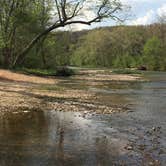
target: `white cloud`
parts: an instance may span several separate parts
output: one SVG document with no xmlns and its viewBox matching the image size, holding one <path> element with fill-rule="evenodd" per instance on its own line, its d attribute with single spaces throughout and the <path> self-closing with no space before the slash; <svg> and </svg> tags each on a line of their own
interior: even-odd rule
<svg viewBox="0 0 166 166">
<path fill-rule="evenodd" d="M 166 3 L 164 4 L 159 8 L 158 7 L 157 13 L 159 16 L 166 15 Z"/>
<path fill-rule="evenodd" d="M 136 25 L 144 25 L 149 24 L 153 21 L 155 13 L 153 10 L 149 10 L 146 14 L 145 16 L 137 18 L 136 20 L 131 21 L 131 23 L 129 24 Z"/>
<path fill-rule="evenodd" d="M 122 3 L 130 5 L 132 7 L 132 11 L 130 11 L 134 13 L 134 15 L 138 15 L 136 16 L 138 17 L 130 21 L 125 22 L 130 25 L 146 25 L 154 22 L 156 18 L 156 16 L 166 15 L 166 5 L 165 0 L 157 0 L 157 2 L 155 2 L 151 0 L 121 0 Z M 95 4 L 96 0 L 87 0 L 87 4 L 85 4 L 85 6 L 83 10 L 83 13 L 81 13 L 85 16 L 80 18 L 84 19 L 82 20 L 86 19 L 90 19 L 89 20 L 94 17 L 95 17 L 94 13 L 91 9 L 90 11 L 89 8 L 93 9 L 93 6 L 97 4 Z M 76 25 L 72 25 L 71 28 L 73 30 L 79 30 L 92 28 L 93 26 L 91 27 L 86 25 L 78 24 Z M 156 7 L 160 5 L 160 7 L 158 8 Z M 140 6 L 142 8 L 139 10 Z M 144 5 L 146 6 L 144 9 Z M 142 16 L 139 15 L 142 14 Z M 98 26 L 98 25 L 99 24 L 95 25 Z M 146 13 L 146 9 L 147 11 Z M 100 25 L 101 27 L 101 24 Z"/>
<path fill-rule="evenodd" d="M 152 0 L 121 0 L 121 2 L 128 3 L 132 3 L 130 2 L 137 3 L 154 3 L 154 1 Z M 157 0 L 158 3 L 162 3 L 166 0 Z"/>
<path fill-rule="evenodd" d="M 132 25 L 146 25 L 154 22 L 157 16 L 159 16 L 166 15 L 166 3 L 165 3 L 161 5 L 162 6 L 157 9 L 153 10 L 151 10 L 147 11 L 144 16 L 136 18 L 135 20 L 132 20 L 127 24 Z M 144 1 L 149 1 L 147 0 L 141 0 Z"/>
</svg>

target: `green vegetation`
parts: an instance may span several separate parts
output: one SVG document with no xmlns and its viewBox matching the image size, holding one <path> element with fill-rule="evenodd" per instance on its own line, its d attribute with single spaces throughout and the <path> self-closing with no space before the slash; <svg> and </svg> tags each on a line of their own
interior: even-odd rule
<svg viewBox="0 0 166 166">
<path fill-rule="evenodd" d="M 21 71 L 22 73 L 35 75 L 38 76 L 55 76 L 56 75 L 56 71 L 52 70 L 48 70 L 44 69 L 46 70 L 42 69 L 32 69 L 24 68 L 20 68 L 15 71 Z"/>
<path fill-rule="evenodd" d="M 75 1 L 71 1 L 66 4 L 67 0 L 60 4 L 55 3 L 61 1 L 43 0 L 30 1 L 28 0 L 12 0 L 10 1 L 0 1 L 0 67 L 5 68 L 23 68 L 26 73 L 44 76 L 56 75 L 69 76 L 73 74 L 73 71 L 67 68 L 58 68 L 58 66 L 76 66 L 80 67 L 121 68 L 141 68 L 142 65 L 149 70 L 166 70 L 166 19 L 164 17 L 154 24 L 146 26 L 120 26 L 100 28 L 91 30 L 77 32 L 63 31 L 52 31 L 58 28 L 66 26 L 69 24 L 81 23 L 90 25 L 92 23 L 101 21 L 105 18 L 115 19 L 114 16 L 115 13 L 121 12 L 122 8 L 122 4 L 115 0 L 111 1 L 105 1 L 104 6 L 100 0 L 101 5 L 92 4 L 92 10 L 96 8 L 100 10 L 95 10 L 96 16 L 94 20 L 81 21 L 80 18 L 77 22 L 73 22 L 72 19 L 82 12 L 80 11 L 83 0 Z M 110 14 L 113 9 L 117 9 L 111 16 Z M 49 13 L 56 13 L 53 16 Z M 55 23 L 49 20 L 55 20 Z"/>
<path fill-rule="evenodd" d="M 60 67 L 56 69 L 56 76 L 70 76 L 76 74 L 76 70 L 70 69 L 72 68 L 64 67 Z"/>
<path fill-rule="evenodd" d="M 123 11 L 123 6 L 119 0 L 98 0 L 94 3 L 90 1 L 80 0 L 75 0 L 71 1 L 67 0 L 17 0 L 1 0 L 0 4 L 0 59 L 1 65 L 5 68 L 13 68 L 25 65 L 32 68 L 35 64 L 35 68 L 40 67 L 45 67 L 51 65 L 56 62 L 54 62 L 47 64 L 47 58 L 52 58 L 47 56 L 47 52 L 51 49 L 53 45 L 59 50 L 59 45 L 60 47 L 60 53 L 65 54 L 63 50 L 68 48 L 66 44 L 64 45 L 59 44 L 59 42 L 54 45 L 54 40 L 47 40 L 47 36 L 54 30 L 70 25 L 76 24 L 80 24 L 91 25 L 92 23 L 104 21 L 102 20 L 107 19 L 111 19 L 116 20 L 120 19 L 119 12 Z M 86 5 L 91 6 L 88 10 L 93 13 L 93 18 L 87 18 L 84 13 Z M 61 60 L 58 56 L 56 60 L 63 63 L 67 63 L 66 59 Z M 54 56 L 55 52 L 51 55 Z M 35 61 L 38 61 L 37 65 Z"/>
<path fill-rule="evenodd" d="M 106 67 L 113 68 L 140 68 L 140 66 L 145 66 L 149 70 L 166 70 L 166 28 L 166 24 L 154 24 L 149 26 L 124 26 L 110 27 L 93 30 L 86 33 L 79 38 L 74 50 L 71 56 L 71 64 L 78 66 Z M 161 31 L 162 28 L 165 29 L 164 31 Z"/>
<path fill-rule="evenodd" d="M 155 37 L 153 37 L 148 40 L 147 41 L 144 46 L 143 54 L 144 56 L 143 58 L 146 63 L 151 70 L 165 69 L 164 63 L 163 63 L 165 59 L 164 56 L 166 54 L 161 52 L 163 51 L 162 48 L 161 41 L 158 39 L 160 38 L 158 38 L 154 36 Z"/>
<path fill-rule="evenodd" d="M 54 69 L 36 69 L 22 68 L 18 68 L 13 71 L 18 71 L 25 74 L 31 74 L 29 75 L 33 74 L 31 75 L 42 76 L 46 77 L 49 76 L 71 76 L 75 74 L 76 74 L 76 70 L 66 67 L 59 67 L 53 70 Z"/>
<path fill-rule="evenodd" d="M 58 32 L 50 34 L 44 42 L 44 46 L 43 47 L 47 54 L 45 54 L 45 65 L 43 62 L 40 53 L 36 54 L 32 51 L 29 55 L 26 60 L 22 65 L 26 68 L 33 68 L 46 69 L 46 71 L 51 71 L 50 75 L 52 75 L 52 71 L 56 75 L 55 69 L 59 66 L 67 66 L 71 65 L 79 67 L 89 67 L 94 68 L 98 67 L 103 68 L 103 67 L 110 68 L 138 68 L 141 66 L 145 66 L 149 70 L 166 70 L 166 46 L 165 37 L 163 38 L 166 32 L 161 31 L 162 27 L 166 28 L 166 24 L 155 24 L 148 26 L 123 26 L 111 27 L 96 29 L 88 31 L 72 32 Z"/>
</svg>

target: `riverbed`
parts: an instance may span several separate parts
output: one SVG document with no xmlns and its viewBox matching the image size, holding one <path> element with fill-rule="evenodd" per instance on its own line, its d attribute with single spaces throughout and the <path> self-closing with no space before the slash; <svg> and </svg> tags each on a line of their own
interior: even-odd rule
<svg viewBox="0 0 166 166">
<path fill-rule="evenodd" d="M 87 111 L 73 112 L 72 107 L 68 106 L 71 109 L 67 111 L 53 109 L 46 111 L 34 109 L 25 110 L 5 111 L 0 115 L 0 165 L 5 166 L 53 166 L 57 165 L 88 166 L 126 165 L 137 166 L 147 165 L 164 166 L 166 162 L 166 87 L 166 73 L 162 72 L 146 72 L 143 77 L 148 81 L 128 81 L 102 80 L 102 83 L 96 81 L 92 83 L 90 79 L 88 83 L 83 79 L 74 79 L 76 78 L 63 79 L 58 83 L 61 88 L 66 88 L 77 91 L 83 94 L 82 91 L 86 91 L 88 97 L 88 94 L 95 94 L 96 98 L 87 98 L 87 105 L 91 103 L 90 99 L 95 103 L 95 99 L 99 103 L 108 106 L 116 105 L 126 106 L 128 110 L 115 112 L 112 114 L 100 114 Z M 29 89 L 28 94 L 34 90 Z M 26 85 L 22 84 L 22 89 Z"/>
</svg>

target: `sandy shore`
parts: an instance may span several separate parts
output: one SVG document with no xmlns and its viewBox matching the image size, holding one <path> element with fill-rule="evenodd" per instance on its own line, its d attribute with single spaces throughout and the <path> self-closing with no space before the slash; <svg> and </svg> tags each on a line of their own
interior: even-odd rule
<svg viewBox="0 0 166 166">
<path fill-rule="evenodd" d="M 35 76 L 31 76 L 23 74 L 17 73 L 12 72 L 8 70 L 0 70 L 0 80 L 3 80 L 16 81 L 31 83 L 46 84 L 52 84 L 56 83 L 57 80 L 49 78 L 46 79 L 46 78 L 39 77 Z"/>
</svg>

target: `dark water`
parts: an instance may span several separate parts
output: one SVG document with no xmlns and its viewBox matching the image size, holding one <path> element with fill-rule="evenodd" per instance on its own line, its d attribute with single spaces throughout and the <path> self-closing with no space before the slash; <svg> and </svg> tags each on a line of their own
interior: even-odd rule
<svg viewBox="0 0 166 166">
<path fill-rule="evenodd" d="M 126 82 L 107 82 L 103 83 L 103 86 L 87 86 L 86 89 L 95 92 L 100 96 L 102 101 L 106 103 L 125 103 L 130 105 L 131 112 L 125 113 L 120 113 L 112 115 L 87 115 L 85 118 L 82 114 L 69 112 L 65 113 L 53 111 L 47 112 L 36 111 L 30 112 L 24 112 L 20 113 L 16 112 L 12 113 L 6 113 L 0 116 L 0 166 L 55 166 L 67 165 L 78 166 L 94 166 L 127 165 L 135 166 L 148 165 L 161 165 L 165 166 L 166 160 L 166 77 L 166 73 L 149 73 L 144 76 L 152 80 L 149 82 L 134 83 Z M 78 82 L 74 80 L 70 84 L 70 88 L 78 88 L 85 82 Z M 70 81 L 66 81 L 63 86 L 66 86 Z"/>
</svg>

